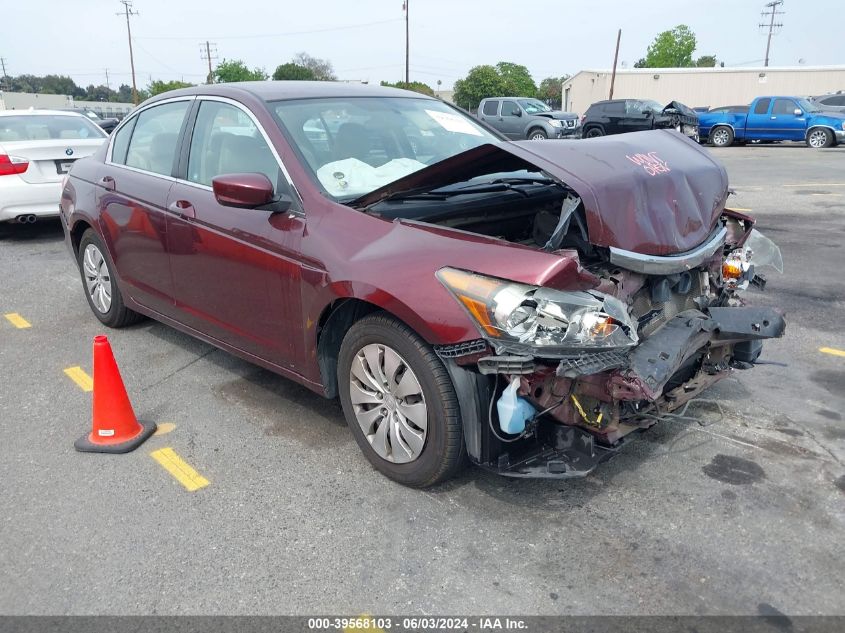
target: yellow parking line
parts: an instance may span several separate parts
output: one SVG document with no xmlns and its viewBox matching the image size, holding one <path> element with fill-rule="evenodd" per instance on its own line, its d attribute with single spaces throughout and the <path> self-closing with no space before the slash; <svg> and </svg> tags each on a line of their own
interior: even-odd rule
<svg viewBox="0 0 845 633">
<path fill-rule="evenodd" d="M 74 367 L 70 367 L 64 370 L 64 373 L 80 387 L 84 392 L 91 392 L 93 389 L 93 380 L 79 365 Z"/>
<path fill-rule="evenodd" d="M 18 313 L 8 313 L 4 315 L 11 324 L 17 328 L 21 329 L 30 328 L 31 324 Z"/>
<path fill-rule="evenodd" d="M 150 455 L 154 459 L 189 491 L 195 491 L 209 485 L 209 481 L 201 475 L 188 464 L 170 447 L 166 447 L 152 452 Z"/>
<path fill-rule="evenodd" d="M 832 355 L 838 356 L 845 357 L 845 350 L 835 349 L 837 348 L 822 347 L 818 349 L 820 352 Z"/>
</svg>

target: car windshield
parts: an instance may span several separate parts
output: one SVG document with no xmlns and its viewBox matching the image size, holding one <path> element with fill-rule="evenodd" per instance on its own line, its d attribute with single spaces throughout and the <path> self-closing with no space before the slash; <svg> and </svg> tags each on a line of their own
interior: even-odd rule
<svg viewBox="0 0 845 633">
<path fill-rule="evenodd" d="M 548 112 L 552 110 L 549 106 L 536 99 L 525 99 L 523 100 L 519 100 L 519 103 L 526 112 L 528 114 L 534 114 L 540 112 Z"/>
<path fill-rule="evenodd" d="M 5 116 L 0 117 L 0 140 L 9 142 L 18 141 L 57 139 L 75 140 L 86 139 L 99 139 L 107 136 L 102 130 L 83 116 L 57 115 L 46 115 L 37 115 Z"/>
<path fill-rule="evenodd" d="M 810 102 L 809 100 L 801 98 L 797 100 L 798 105 L 806 112 L 821 112 L 820 108 L 816 105 Z"/>
<path fill-rule="evenodd" d="M 430 99 L 353 97 L 273 101 L 269 105 L 315 179 L 330 196 L 341 202 L 350 201 L 427 166 L 486 143 L 498 143 L 499 139 L 461 112 L 439 101 Z"/>
</svg>

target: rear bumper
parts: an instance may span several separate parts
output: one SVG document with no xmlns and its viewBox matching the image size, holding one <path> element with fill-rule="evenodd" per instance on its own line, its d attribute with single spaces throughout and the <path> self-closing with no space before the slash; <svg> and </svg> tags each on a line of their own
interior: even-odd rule
<svg viewBox="0 0 845 633">
<path fill-rule="evenodd" d="M 496 357 L 474 358 L 485 374 L 497 373 L 505 377 L 486 378 L 446 357 L 460 401 L 468 453 L 474 463 L 505 476 L 516 477 L 570 478 L 586 476 L 605 460 L 615 455 L 631 434 L 654 425 L 661 415 L 677 410 L 736 368 L 749 369 L 761 352 L 762 340 L 782 336 L 785 330 L 784 316 L 771 308 L 731 307 L 684 311 L 674 317 L 627 354 L 607 352 L 554 361 L 528 357 L 505 357 L 498 372 Z M 529 423 L 531 434 L 513 443 L 500 442 L 491 426 L 499 427 L 490 417 L 496 387 L 516 377 L 520 378 L 520 392 L 542 416 Z"/>
<path fill-rule="evenodd" d="M 59 215 L 58 207 L 61 195 L 61 182 L 55 182 L 34 184 L 25 182 L 19 175 L 0 176 L 0 222 L 13 220 L 21 215 L 34 215 L 40 217 L 53 217 Z"/>
</svg>

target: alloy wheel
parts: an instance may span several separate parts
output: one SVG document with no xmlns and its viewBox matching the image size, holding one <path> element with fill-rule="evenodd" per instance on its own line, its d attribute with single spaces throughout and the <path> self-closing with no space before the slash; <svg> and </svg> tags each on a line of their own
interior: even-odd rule
<svg viewBox="0 0 845 633">
<path fill-rule="evenodd" d="M 727 145 L 729 139 L 729 135 L 726 129 L 719 129 L 714 132 L 713 137 L 713 144 L 718 146 L 722 146 Z"/>
<path fill-rule="evenodd" d="M 814 130 L 810 135 L 808 141 L 809 145 L 814 148 L 824 148 L 827 144 L 827 133 L 823 130 Z"/>
<path fill-rule="evenodd" d="M 355 417 L 365 436 L 377 454 L 387 461 L 395 463 L 407 463 L 416 460 L 422 452 L 426 441 L 428 421 L 425 400 L 420 382 L 406 361 L 394 350 L 385 344 L 368 344 L 358 351 L 353 360 L 349 378 L 349 388 Z"/>
<path fill-rule="evenodd" d="M 102 314 L 108 313 L 112 302 L 112 288 L 110 274 L 104 256 L 96 245 L 88 244 L 85 249 L 83 257 L 83 270 L 88 293 L 92 304 L 96 310 Z"/>
</svg>

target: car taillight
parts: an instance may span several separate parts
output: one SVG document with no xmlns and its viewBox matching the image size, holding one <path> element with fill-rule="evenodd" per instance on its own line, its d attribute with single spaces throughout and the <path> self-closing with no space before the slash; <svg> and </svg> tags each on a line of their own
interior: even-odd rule
<svg viewBox="0 0 845 633">
<path fill-rule="evenodd" d="M 0 154 L 0 176 L 7 175 L 21 174 L 27 171 L 29 163 L 27 159 L 19 157 Z"/>
</svg>

